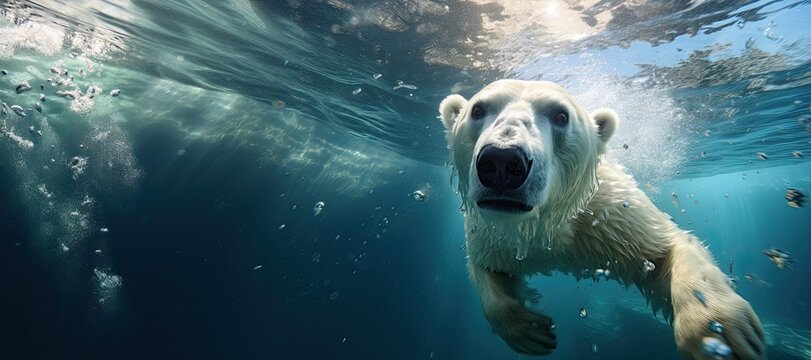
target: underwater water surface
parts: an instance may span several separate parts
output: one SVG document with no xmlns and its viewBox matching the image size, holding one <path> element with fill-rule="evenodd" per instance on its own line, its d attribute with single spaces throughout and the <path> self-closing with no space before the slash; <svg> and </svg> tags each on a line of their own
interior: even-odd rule
<svg viewBox="0 0 811 360">
<path fill-rule="evenodd" d="M 439 101 L 452 92 L 469 97 L 490 82 L 502 78 L 557 81 L 586 108 L 611 107 L 622 119 L 607 154 L 622 163 L 661 210 L 704 241 L 723 270 L 737 279 L 737 291 L 757 310 L 767 334 L 769 359 L 811 359 L 811 205 L 787 198 L 788 189 L 811 194 L 811 42 L 810 1 L 758 1 L 358 0 L 177 0 L 0 0 L 0 129 L 0 323 L 0 359 L 190 358 L 293 359 L 527 359 L 513 351 L 490 329 L 466 272 L 461 204 L 452 182 L 443 127 L 437 118 Z M 670 324 L 651 310 L 636 288 L 557 275 L 530 280 L 543 296 L 539 306 L 557 321 L 558 348 L 548 359 L 678 359 Z M 780 268 L 763 253 L 768 248 L 790 253 L 794 268 Z"/>
</svg>

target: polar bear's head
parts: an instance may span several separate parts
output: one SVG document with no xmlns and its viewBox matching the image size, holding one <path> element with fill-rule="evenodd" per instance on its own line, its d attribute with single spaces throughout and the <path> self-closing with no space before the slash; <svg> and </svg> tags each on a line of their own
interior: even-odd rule
<svg viewBox="0 0 811 360">
<path fill-rule="evenodd" d="M 562 221 L 582 208 L 596 189 L 596 171 L 599 155 L 605 151 L 607 142 L 616 128 L 618 121 L 614 111 L 604 109 L 588 115 L 561 86 L 550 82 L 534 81 L 500 80 L 487 86 L 468 101 L 459 95 L 449 95 L 440 105 L 440 117 L 445 127 L 451 151 L 451 158 L 459 177 L 459 190 L 467 208 L 486 218 L 528 219 L 537 218 L 548 221 Z"/>
</svg>

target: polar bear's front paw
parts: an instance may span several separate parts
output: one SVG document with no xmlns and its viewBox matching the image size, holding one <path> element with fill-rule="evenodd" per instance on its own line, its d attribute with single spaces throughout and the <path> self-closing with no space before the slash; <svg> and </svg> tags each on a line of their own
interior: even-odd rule
<svg viewBox="0 0 811 360">
<path fill-rule="evenodd" d="M 485 306 L 484 313 L 496 333 L 505 340 L 512 349 L 518 352 L 533 355 L 543 355 L 550 354 L 557 346 L 553 322 L 550 317 L 530 311 L 516 299 L 508 299 Z"/>
<path fill-rule="evenodd" d="M 745 360 L 765 358 L 765 343 L 764 334 L 759 319 L 748 302 L 734 292 L 729 292 L 704 299 L 703 294 L 699 295 L 702 299 L 695 298 L 693 302 L 676 312 L 673 325 L 676 343 L 679 352 L 688 359 L 708 359 L 725 358 Z M 727 349 L 720 349 L 716 346 L 717 342 L 713 338 L 722 340 L 732 352 L 724 357 Z"/>
</svg>

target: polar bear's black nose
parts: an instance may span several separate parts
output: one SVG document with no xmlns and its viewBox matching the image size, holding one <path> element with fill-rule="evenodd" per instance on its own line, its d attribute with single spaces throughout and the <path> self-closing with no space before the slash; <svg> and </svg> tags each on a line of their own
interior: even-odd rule
<svg viewBox="0 0 811 360">
<path fill-rule="evenodd" d="M 484 186 L 496 190 L 500 190 L 517 189 L 526 181 L 531 167 L 531 162 L 524 151 L 518 147 L 499 148 L 492 145 L 487 145 L 479 152 L 477 163 L 477 173 L 480 183 Z"/>
</svg>

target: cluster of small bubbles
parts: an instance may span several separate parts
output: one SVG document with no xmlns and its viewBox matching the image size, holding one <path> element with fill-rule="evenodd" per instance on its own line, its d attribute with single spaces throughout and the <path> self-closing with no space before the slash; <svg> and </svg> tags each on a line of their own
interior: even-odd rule
<svg viewBox="0 0 811 360">
<path fill-rule="evenodd" d="M 99 287 L 109 289 L 117 288 L 123 285 L 123 281 L 121 277 L 117 275 L 109 274 L 106 273 L 97 269 L 92 269 L 95 275 L 99 281 Z"/>
<path fill-rule="evenodd" d="M 318 216 L 321 213 L 325 206 L 325 203 L 321 201 L 316 202 L 313 209 L 314 213 L 314 216 Z"/>
<path fill-rule="evenodd" d="M 601 277 L 607 280 L 608 280 L 612 272 L 608 269 L 603 269 L 599 268 L 595 270 L 594 275 L 595 280 L 599 280 Z"/>
<path fill-rule="evenodd" d="M 87 158 L 83 157 L 75 156 L 70 160 L 68 165 L 72 169 L 73 173 L 73 179 L 78 179 L 79 175 L 83 174 L 87 165 Z"/>
<path fill-rule="evenodd" d="M 588 316 L 588 312 L 586 308 L 585 307 L 581 307 L 579 311 L 579 316 L 582 318 L 586 318 Z"/>
</svg>

